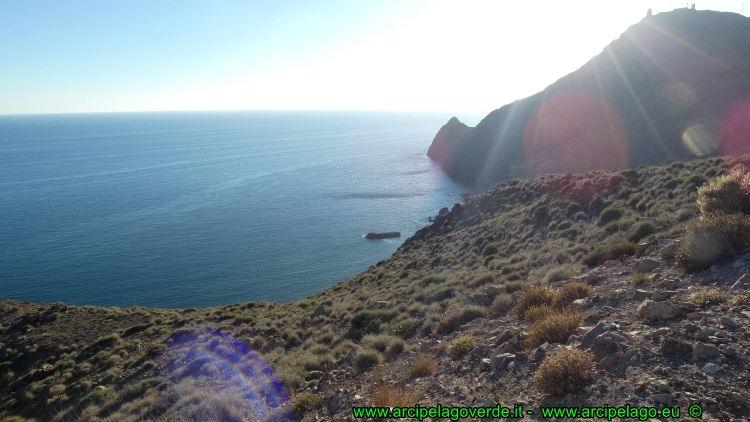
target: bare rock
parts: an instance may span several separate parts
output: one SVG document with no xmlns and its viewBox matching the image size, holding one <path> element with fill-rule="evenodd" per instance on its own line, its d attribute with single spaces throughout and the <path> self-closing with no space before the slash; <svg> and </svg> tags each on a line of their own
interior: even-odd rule
<svg viewBox="0 0 750 422">
<path fill-rule="evenodd" d="M 324 305 L 319 305 L 316 309 L 313 314 L 313 317 L 321 316 L 326 314 L 326 309 Z"/>
<path fill-rule="evenodd" d="M 733 329 L 734 329 L 740 326 L 739 325 L 736 320 L 733 319 L 729 317 L 721 317 L 720 320 L 720 324 L 728 328 Z"/>
<path fill-rule="evenodd" d="M 686 342 L 679 339 L 671 338 L 667 338 L 662 341 L 661 346 L 661 353 L 668 355 L 690 355 L 693 351 L 693 346 Z"/>
<path fill-rule="evenodd" d="M 577 299 L 572 302 L 569 306 L 571 310 L 576 311 L 584 311 L 588 308 L 589 301 L 586 297 L 581 299 Z"/>
<path fill-rule="evenodd" d="M 587 332 L 582 336 L 578 345 L 577 344 L 577 348 L 582 349 L 586 349 L 590 348 L 593 344 L 595 339 L 600 335 L 606 331 L 607 323 L 603 322 L 599 322 L 599 323 Z"/>
<path fill-rule="evenodd" d="M 473 294 L 466 297 L 467 302 L 474 305 L 483 306 L 487 306 L 491 305 L 493 301 L 492 297 L 486 294 Z"/>
<path fill-rule="evenodd" d="M 643 258 L 636 262 L 632 268 L 634 272 L 635 271 L 643 273 L 648 273 L 654 270 L 660 266 L 661 262 L 657 260 L 649 258 Z"/>
<path fill-rule="evenodd" d="M 493 355 L 498 355 L 508 353 L 515 352 L 517 349 L 516 345 L 508 341 L 506 341 L 499 346 L 494 350 Z"/>
<path fill-rule="evenodd" d="M 636 290 L 633 296 L 633 299 L 638 300 L 644 299 L 648 297 L 649 297 L 649 293 L 647 291 L 643 290 Z"/>
<path fill-rule="evenodd" d="M 704 360 L 711 360 L 719 357 L 720 353 L 718 349 L 714 346 L 708 345 L 702 342 L 698 342 L 693 350 L 693 358 L 695 361 Z"/>
<path fill-rule="evenodd" d="M 746 273 L 745 272 L 730 288 L 731 291 L 735 291 L 744 290 L 750 281 L 750 274 Z"/>
<path fill-rule="evenodd" d="M 504 353 L 502 354 L 496 355 L 491 358 L 491 369 L 494 375 L 498 376 L 502 370 L 504 370 L 508 365 L 511 362 L 515 359 L 515 355 L 508 353 Z"/>
<path fill-rule="evenodd" d="M 484 288 L 484 290 L 485 294 L 494 298 L 494 297 L 507 292 L 506 286 L 502 285 L 491 285 L 493 286 L 488 286 Z"/>
<path fill-rule="evenodd" d="M 603 277 L 601 275 L 595 274 L 591 274 L 586 276 L 585 276 L 583 280 L 587 285 L 593 285 L 600 281 Z"/>
<path fill-rule="evenodd" d="M 655 302 L 651 300 L 646 300 L 637 307 L 637 314 L 639 317 L 648 319 L 655 318 L 664 320 L 674 318 L 680 316 L 681 314 L 680 310 L 670 302 L 666 301 Z"/>
</svg>

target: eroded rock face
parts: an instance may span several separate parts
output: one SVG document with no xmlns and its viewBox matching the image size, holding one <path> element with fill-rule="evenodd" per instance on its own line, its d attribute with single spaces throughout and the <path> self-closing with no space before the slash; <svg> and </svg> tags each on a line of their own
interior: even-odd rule
<svg viewBox="0 0 750 422">
<path fill-rule="evenodd" d="M 693 350 L 693 359 L 696 361 L 702 361 L 715 359 L 719 357 L 720 353 L 718 349 L 714 346 L 708 345 L 702 342 L 698 342 L 695 346 Z"/>
</svg>

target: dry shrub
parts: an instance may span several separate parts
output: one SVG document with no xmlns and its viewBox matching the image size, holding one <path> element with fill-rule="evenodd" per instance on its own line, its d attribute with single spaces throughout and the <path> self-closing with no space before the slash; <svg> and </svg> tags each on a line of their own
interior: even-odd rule
<svg viewBox="0 0 750 422">
<path fill-rule="evenodd" d="M 617 259 L 623 256 L 630 256 L 635 255 L 639 246 L 638 244 L 629 243 L 625 244 L 614 246 L 605 252 L 598 260 L 599 264 L 601 264 L 607 261 Z"/>
<path fill-rule="evenodd" d="M 632 280 L 635 285 L 639 285 L 650 282 L 652 281 L 652 277 L 648 275 L 637 271 L 633 273 Z"/>
<path fill-rule="evenodd" d="M 461 326 L 473 320 L 481 317 L 485 315 L 485 311 L 484 308 L 477 306 L 468 306 L 460 311 L 451 313 L 447 315 L 436 324 L 433 331 L 438 334 L 448 334 L 456 330 Z"/>
<path fill-rule="evenodd" d="M 722 303 L 728 300 L 728 296 L 719 289 L 717 288 L 710 289 L 708 288 L 702 288 L 688 297 L 688 302 L 695 304 L 697 306 L 707 306 Z"/>
<path fill-rule="evenodd" d="M 697 204 L 702 214 L 718 213 L 729 214 L 739 213 L 750 214 L 750 197 L 748 194 L 750 191 L 750 174 L 745 173 L 744 169 L 734 169 L 730 174 L 721 176 L 702 186 L 698 189 L 698 197 Z"/>
<path fill-rule="evenodd" d="M 543 286 L 535 286 L 524 289 L 518 300 L 518 302 L 515 307 L 514 312 L 520 319 L 528 309 L 534 306 L 546 305 L 548 306 L 552 305 L 555 294 L 553 290 Z"/>
<path fill-rule="evenodd" d="M 409 377 L 422 377 L 431 375 L 435 373 L 437 369 L 437 366 L 433 358 L 428 356 L 423 356 L 416 359 L 412 364 L 409 370 Z"/>
<path fill-rule="evenodd" d="M 472 335 L 463 335 L 458 337 L 453 341 L 449 344 L 448 350 L 449 354 L 455 358 L 460 358 L 462 357 L 474 348 L 475 344 L 474 339 Z"/>
<path fill-rule="evenodd" d="M 410 392 L 390 385 L 386 383 L 380 383 L 377 387 L 373 397 L 373 405 L 379 407 L 410 407 L 415 405 L 422 396 L 424 392 L 418 391 L 412 391 Z"/>
<path fill-rule="evenodd" d="M 496 296 L 490 308 L 493 313 L 503 313 L 509 311 L 513 306 L 513 300 L 511 294 L 504 293 Z"/>
<path fill-rule="evenodd" d="M 745 291 L 733 297 L 730 301 L 730 305 L 735 307 L 742 306 L 750 304 L 750 291 Z"/>
<path fill-rule="evenodd" d="M 526 345 L 528 349 L 532 349 L 544 343 L 544 342 L 565 344 L 570 336 L 575 333 L 577 329 L 582 323 L 586 315 L 581 312 L 566 311 L 559 313 L 554 313 L 536 322 L 530 328 L 526 340 Z"/>
<path fill-rule="evenodd" d="M 691 273 L 709 268 L 717 259 L 731 254 L 738 250 L 750 245 L 750 216 L 742 214 L 735 214 L 729 215 L 716 213 L 701 216 L 699 220 L 688 225 L 686 235 L 676 255 L 676 260 L 686 271 Z"/>
<path fill-rule="evenodd" d="M 585 283 L 581 282 L 573 282 L 565 285 L 556 292 L 551 306 L 556 309 L 563 309 L 569 306 L 573 301 L 587 297 L 592 293 L 593 289 Z"/>
<path fill-rule="evenodd" d="M 543 319 L 548 316 L 554 312 L 550 306 L 546 305 L 536 305 L 538 306 L 533 306 L 527 309 L 523 316 L 523 319 L 530 322 L 534 322 Z"/>
<path fill-rule="evenodd" d="M 539 368 L 534 378 L 537 389 L 544 394 L 555 395 L 559 395 L 576 392 L 581 389 L 587 384 L 594 380 L 596 374 L 593 356 L 590 352 L 573 349 L 572 351 L 564 350 L 550 357 L 546 358 Z"/>
<path fill-rule="evenodd" d="M 510 281 L 504 284 L 506 288 L 506 292 L 509 294 L 522 290 L 525 286 L 525 283 L 521 281 Z"/>
</svg>

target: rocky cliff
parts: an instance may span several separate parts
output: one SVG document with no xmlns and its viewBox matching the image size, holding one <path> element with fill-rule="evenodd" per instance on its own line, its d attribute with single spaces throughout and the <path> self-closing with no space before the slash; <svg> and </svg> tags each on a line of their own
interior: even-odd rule
<svg viewBox="0 0 750 422">
<path fill-rule="evenodd" d="M 601 169 L 614 170 L 708 156 L 744 153 L 750 141 L 750 87 L 750 20 L 738 14 L 708 11 L 679 10 L 648 17 L 634 25 L 578 70 L 560 79 L 539 93 L 504 106 L 490 113 L 473 129 L 453 118 L 441 128 L 428 152 L 454 179 L 480 189 L 510 178 L 560 172 L 578 172 Z"/>
</svg>

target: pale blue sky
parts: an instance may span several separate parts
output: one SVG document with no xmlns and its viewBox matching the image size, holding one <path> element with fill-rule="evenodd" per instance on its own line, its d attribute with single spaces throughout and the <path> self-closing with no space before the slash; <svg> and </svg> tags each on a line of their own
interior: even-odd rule
<svg viewBox="0 0 750 422">
<path fill-rule="evenodd" d="M 347 109 L 487 112 L 517 98 L 529 95 L 583 64 L 629 26 L 641 19 L 650 6 L 657 12 L 687 4 L 660 0 L 606 1 L 440 1 L 422 0 L 208 1 L 98 0 L 34 1 L 0 0 L 0 114 L 208 109 Z M 740 12 L 743 1 L 697 1 L 697 8 Z"/>
</svg>

